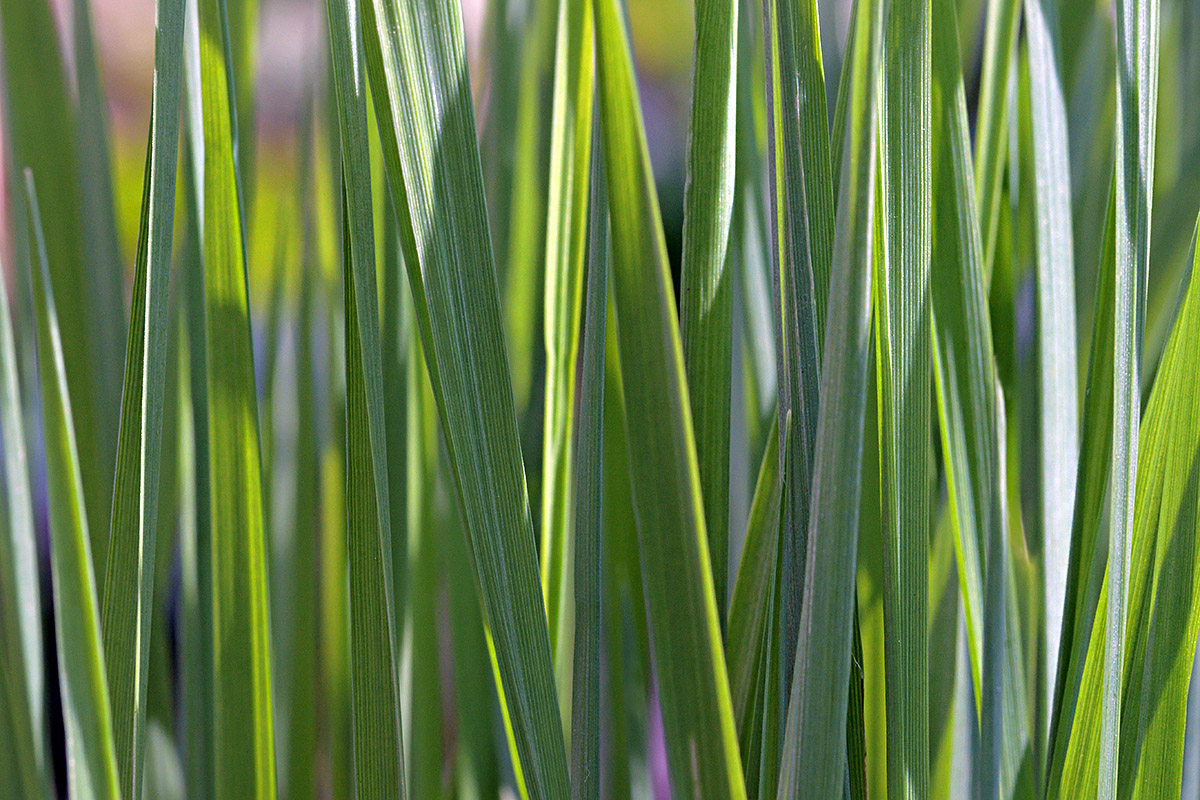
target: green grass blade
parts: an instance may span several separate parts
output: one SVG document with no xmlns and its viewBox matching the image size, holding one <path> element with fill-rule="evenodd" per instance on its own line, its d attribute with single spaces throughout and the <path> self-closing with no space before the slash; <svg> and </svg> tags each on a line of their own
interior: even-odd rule
<svg viewBox="0 0 1200 800">
<path fill-rule="evenodd" d="M 56 641 L 68 764 L 67 776 L 70 797 L 119 799 L 120 795 L 100 629 L 98 602 L 91 562 L 90 541 L 62 344 L 33 174 L 25 170 L 25 190 L 35 312 L 39 378 L 46 452 L 46 474 L 51 536 L 50 552 L 54 597 Z"/>
<path fill-rule="evenodd" d="M 1112 469 L 1110 477 L 1109 589 L 1107 605 L 1098 800 L 1114 800 L 1118 787 L 1118 748 L 1122 714 L 1121 686 L 1125 661 L 1126 619 L 1129 582 L 1143 577 L 1131 572 L 1130 553 L 1134 531 L 1140 413 L 1140 345 L 1144 326 L 1145 288 L 1148 273 L 1158 77 L 1158 3 L 1151 0 L 1118 0 L 1116 8 L 1117 50 L 1117 114 L 1115 158 L 1115 212 L 1114 377 Z"/>
<path fill-rule="evenodd" d="M 607 309 L 609 248 L 609 221 L 606 188 L 603 183 L 599 153 L 592 158 L 593 179 L 590 197 L 588 254 L 579 389 L 579 412 L 575 431 L 574 492 L 574 569 L 575 605 L 571 756 L 572 800 L 599 800 L 601 781 L 601 642 L 604 629 L 602 587 L 604 565 L 602 559 L 603 523 L 603 451 L 605 340 Z"/>
<path fill-rule="evenodd" d="M 1029 409 L 1038 433 L 1032 462 L 1036 471 L 1030 478 L 1036 499 L 1033 518 L 1024 520 L 1033 553 L 1041 556 L 1043 620 L 1042 676 L 1053 674 L 1057 666 L 1069 556 L 1071 519 L 1079 445 L 1078 438 L 1077 375 L 1074 271 L 1067 125 L 1054 6 L 1047 0 L 1024 0 L 1024 13 L 1029 70 L 1032 164 L 1036 310 L 1035 378 L 1037 409 Z M 1053 681 L 1044 678 L 1037 708 L 1045 710 L 1054 692 Z M 1049 717 L 1038 713 L 1042 726 L 1049 727 Z"/>
<path fill-rule="evenodd" d="M 612 220 L 614 294 L 629 439 L 639 445 L 630 448 L 630 466 L 644 584 L 662 705 L 668 764 L 674 792 L 682 796 L 745 797 L 710 563 L 675 302 L 624 21 L 617 0 L 596 0 L 597 58 L 606 162 Z"/>
<path fill-rule="evenodd" d="M 779 797 L 827 798 L 836 796 L 847 777 L 847 703 L 853 647 L 858 518 L 861 496 L 862 451 L 871 348 L 871 290 L 880 56 L 885 3 L 860 0 L 853 32 L 852 60 L 844 65 L 851 71 L 847 134 L 844 142 L 827 320 L 816 441 L 803 599 L 782 752 Z"/>
<path fill-rule="evenodd" d="M 521 460 L 516 415 L 508 372 L 465 59 L 460 8 L 454 3 L 371 0 L 362 4 L 367 54 L 392 194 L 397 206 L 418 323 L 456 485 L 463 510 L 476 578 L 494 644 L 496 677 L 509 713 L 517 762 L 531 797 L 564 797 L 568 792 L 567 766 L 560 714 L 557 706 L 545 612 L 538 581 L 536 549 Z"/>
<path fill-rule="evenodd" d="M 347 426 L 347 526 L 350 581 L 350 633 L 356 791 L 360 798 L 404 798 L 405 788 L 393 588 L 390 496 L 388 484 L 381 342 L 379 324 L 367 118 L 367 84 L 362 62 L 360 21 L 355 0 L 328 0 L 327 7 L 340 133 L 343 180 L 343 216 Z"/>
<path fill-rule="evenodd" d="M 881 161 L 885 259 L 874 283 L 880 428 L 884 556 L 883 560 L 888 793 L 897 798 L 924 798 L 928 793 L 928 708 L 926 619 L 931 488 L 927 467 L 930 432 L 931 316 L 930 312 L 931 180 L 930 75 L 931 63 L 930 4 L 927 0 L 892 0 L 886 24 L 883 58 L 880 153 Z"/>
<path fill-rule="evenodd" d="M 438 539 L 447 532 L 438 530 L 434 502 L 438 478 L 438 434 L 436 408 L 419 340 L 414 334 L 410 339 L 406 361 L 407 375 L 407 491 L 406 516 L 408 535 L 406 562 L 411 584 L 408 602 L 404 652 L 411 664 L 405 740 L 408 744 L 408 779 L 413 797 L 437 797 L 442 781 L 441 727 L 442 723 L 439 695 L 437 609 L 439 581 Z"/>
<path fill-rule="evenodd" d="M 86 287 L 97 314 L 98 325 L 89 332 L 89 342 L 101 368 L 97 370 L 98 392 L 93 401 L 105 423 L 120 417 L 123 387 L 118 381 L 118 364 L 123 363 L 124 345 L 127 338 L 124 254 L 120 252 L 114 202 L 114 190 L 106 96 L 96 55 L 91 16 L 91 0 L 72 0 L 72 40 L 79 140 L 79 192 L 85 213 L 81 219 L 88 263 Z M 118 445 L 118 428 L 104 423 L 96 433 L 106 477 L 111 478 Z"/>
<path fill-rule="evenodd" d="M 738 50 L 738 0 L 696 0 L 696 34 L 687 178 L 684 207 L 680 324 L 708 541 L 719 618 L 724 626 L 728 596 L 729 471 L 732 326 L 730 240 L 735 175 Z"/>
<path fill-rule="evenodd" d="M 778 419 L 772 418 L 749 512 L 743 549 L 732 593 L 725 646 L 732 704 L 744 774 L 748 777 L 747 795 L 756 798 L 760 773 L 766 769 L 777 770 L 777 766 L 761 766 L 764 717 L 769 703 L 780 704 L 777 681 L 768 680 L 770 652 L 777 635 L 775 610 L 778 594 L 781 477 L 780 470 Z"/>
<path fill-rule="evenodd" d="M 986 285 L 990 284 L 998 234 L 1001 196 L 1008 150 L 1008 94 L 1022 0 L 1000 0 L 987 4 L 987 11 L 975 132 L 974 183 L 977 199 L 983 273 Z"/>
<path fill-rule="evenodd" d="M 206 339 L 210 503 L 211 507 L 214 662 L 214 797 L 274 800 L 276 789 L 272 710 L 265 527 L 257 404 L 248 304 L 242 202 L 236 171 L 236 127 L 231 106 L 233 89 L 228 31 L 224 0 L 199 0 L 200 69 L 203 117 L 203 250 Z"/>
<path fill-rule="evenodd" d="M 830 166 L 828 114 L 815 0 L 765 0 L 763 15 L 766 68 L 767 169 L 769 177 L 771 255 L 773 263 L 773 300 L 777 342 L 780 419 L 791 413 L 796 445 L 790 451 L 788 494 L 783 504 L 786 530 L 783 557 L 784 584 L 780 625 L 785 687 L 793 662 L 803 586 L 814 440 L 816 431 L 820 365 L 829 280 L 833 227 L 833 179 Z"/>
<path fill-rule="evenodd" d="M 196 5 L 188 1 L 185 8 L 185 129 L 182 176 L 186 205 L 185 238 L 180 249 L 181 275 L 179 285 L 183 345 L 180 352 L 179 471 L 180 499 L 180 660 L 179 677 L 183 723 L 183 756 L 188 787 L 202 796 L 212 796 L 214 775 L 213 679 L 213 598 L 209 471 L 207 367 L 201 213 L 203 202 L 202 158 L 203 140 L 200 91 L 199 48 Z"/>
<path fill-rule="evenodd" d="M 41 597 L 38 576 L 38 552 L 26 452 L 23 406 L 21 395 L 13 323 L 7 283 L 0 280 L 0 436 L 3 442 L 3 516 L 0 520 L 0 648 L 5 666 L 0 681 L 0 712 L 6 716 L 0 724 L 10 737 L 11 781 L 7 788 L 17 796 L 31 800 L 45 796 L 48 785 L 46 738 L 44 661 L 41 626 Z"/>
<path fill-rule="evenodd" d="M 61 314 L 59 322 L 66 376 L 73 403 L 73 421 L 95 565 L 106 563 L 107 536 L 112 486 L 112 465 L 100 447 L 101 427 L 116 424 L 92 398 L 105 396 L 103 371 L 110 367 L 98 346 L 103 338 L 92 336 L 111 309 L 97 307 L 98 299 L 89 297 L 91 283 L 80 183 L 78 156 L 78 132 L 52 10 L 48 0 L 3 0 L 0 4 L 0 32 L 3 36 L 4 76 L 7 104 L 6 135 L 10 137 L 13 166 L 33 169 L 38 196 L 46 212 L 48 269 Z"/>
<path fill-rule="evenodd" d="M 139 242 L 136 264 L 117 455 L 115 484 L 101 620 L 122 796 L 136 800 L 142 792 L 150 634 L 153 610 L 163 418 L 171 320 L 168 312 L 183 55 L 184 6 L 182 0 L 160 0 L 157 6 L 155 73 Z"/>
<path fill-rule="evenodd" d="M 544 270 L 547 216 L 547 184 L 546 163 L 549 152 L 549 131 L 543 120 L 553 111 L 545 78 L 554 68 L 556 13 L 554 0 L 510 1 L 509 15 L 517 17 L 521 40 L 514 105 L 515 119 L 502 135 L 512 138 L 512 174 L 510 192 L 499 215 L 507 214 L 507 229 L 495 242 L 498 274 L 503 277 L 502 309 L 515 404 L 523 423 L 522 442 L 532 440 L 529 410 L 534 409 L 538 341 L 542 334 L 537 323 L 544 321 L 543 302 Z M 502 80 L 511 81 L 507 74 Z"/>
<path fill-rule="evenodd" d="M 564 2 L 559 4 L 555 56 L 545 250 L 546 254 L 544 292 L 545 398 L 543 418 L 540 567 L 560 707 L 566 731 L 570 731 L 574 610 L 573 567 L 575 563 L 572 512 L 577 369 L 588 209 L 588 193 L 592 138 L 594 81 L 592 8 L 589 2 Z"/>
<path fill-rule="evenodd" d="M 1110 186 L 1109 206 L 1098 265 L 1099 283 L 1093 317 L 1093 329 L 1085 391 L 1080 457 L 1076 482 L 1075 505 L 1063 627 L 1047 751 L 1047 790 L 1053 795 L 1062 780 L 1069 742 L 1073 739 L 1077 715 L 1099 714 L 1099 700 L 1082 696 L 1085 665 L 1094 657 L 1089 648 L 1102 584 L 1107 566 L 1107 542 L 1100 534 L 1111 464 L 1113 405 L 1113 345 L 1115 273 L 1115 209 L 1115 180 Z"/>
<path fill-rule="evenodd" d="M 1006 732 L 1002 697 L 1005 663 L 1007 552 L 1002 467 L 1004 442 L 987 294 L 987 279 L 973 175 L 956 12 L 953 3 L 935 0 L 933 45 L 934 185 L 937 195 L 932 269 L 936 385 L 943 455 L 954 528 L 963 611 L 966 626 L 973 699 L 979 722 L 978 757 L 973 766 L 982 798 L 1001 797 L 1002 755 Z"/>
<path fill-rule="evenodd" d="M 1142 426 L 1130 569 L 1129 620 L 1123 694 L 1118 781 L 1119 797 L 1166 798 L 1180 792 L 1188 687 L 1191 676 L 1200 606 L 1200 557 L 1196 545 L 1200 524 L 1200 397 L 1194 382 L 1200 355 L 1194 343 L 1200 334 L 1200 262 L 1193 265 L 1190 283 L 1159 369 Z"/>
</svg>

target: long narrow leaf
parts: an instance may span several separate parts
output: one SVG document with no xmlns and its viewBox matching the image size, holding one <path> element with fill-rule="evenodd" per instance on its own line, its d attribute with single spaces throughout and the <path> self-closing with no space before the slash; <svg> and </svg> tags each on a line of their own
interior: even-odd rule
<svg viewBox="0 0 1200 800">
<path fill-rule="evenodd" d="M 142 790 L 147 686 L 155 576 L 159 481 L 168 349 L 171 321 L 168 308 L 183 58 L 184 3 L 180 0 L 160 0 L 157 9 L 157 34 L 154 83 L 139 242 L 136 265 L 116 465 L 116 479 L 101 620 L 122 796 L 137 800 Z"/>
<path fill-rule="evenodd" d="M 1115 213 L 1114 378 L 1112 471 L 1110 477 L 1110 533 L 1105 658 L 1098 796 L 1099 800 L 1114 800 L 1118 787 L 1118 748 L 1121 725 L 1121 688 L 1125 657 L 1127 599 L 1136 496 L 1140 413 L 1140 352 L 1145 304 L 1145 287 L 1148 274 L 1158 78 L 1158 3 L 1153 0 L 1118 0 L 1116 8 L 1117 50 L 1117 115 L 1115 157 Z"/>
<path fill-rule="evenodd" d="M 846 704 L 849 691 L 854 613 L 863 438 L 871 348 L 871 292 L 880 58 L 885 2 L 860 0 L 854 31 L 853 60 L 845 65 L 851 71 L 847 134 L 840 161 L 843 172 L 840 183 L 821 386 L 803 598 L 782 754 L 779 793 L 781 797 L 827 798 L 835 796 L 846 777 Z"/>
<path fill-rule="evenodd" d="M 265 529 L 255 378 L 249 319 L 242 200 L 236 171 L 237 135 L 232 108 L 233 88 L 228 28 L 223 0 L 199 0 L 201 103 L 203 111 L 203 201 L 202 214 L 208 410 L 209 474 L 211 518 L 214 660 L 214 793 L 217 798 L 253 798 L 273 800 L 276 792 L 275 757 L 272 713 Z"/>
<path fill-rule="evenodd" d="M 88 526 L 62 345 L 41 220 L 32 172 L 25 170 L 25 189 L 37 337 L 38 369 L 46 447 L 46 475 L 51 537 L 51 568 L 54 592 L 55 630 L 68 764 L 68 790 L 71 797 L 116 799 L 120 797 L 111 715 L 100 635 L 98 600 L 92 566 Z"/>
<path fill-rule="evenodd" d="M 576 417 L 576 388 L 588 206 L 588 192 L 592 139 L 594 81 L 592 8 L 589 2 L 563 2 L 559 4 L 556 44 L 546 236 L 544 330 L 546 365 L 543 440 L 542 445 L 541 572 L 560 707 L 566 728 L 570 730 L 574 611 L 573 470 Z"/>
<path fill-rule="evenodd" d="M 595 0 L 599 83 L 612 225 L 614 294 L 624 389 L 624 406 L 630 441 L 630 468 L 644 584 L 662 708 L 668 763 L 674 792 L 682 796 L 745 797 L 712 577 L 675 302 L 624 21 L 616 0 Z"/>
<path fill-rule="evenodd" d="M 929 278 L 931 235 L 931 128 L 923 122 L 930 117 L 930 3 L 926 0 L 892 0 L 886 25 L 883 64 L 880 152 L 881 161 L 885 260 L 875 280 L 875 323 L 877 344 L 884 555 L 883 559 L 888 792 L 898 798 L 924 798 L 928 792 L 928 708 L 926 619 L 931 490 L 927 465 L 930 434 L 931 315 Z"/>
<path fill-rule="evenodd" d="M 0 280 L 0 433 L 3 443 L 3 517 L 0 521 L 0 646 L 5 666 L 0 681 L 0 711 L 6 718 L 3 724 L 11 739 L 12 762 L 10 791 L 30 800 L 44 796 L 47 789 L 47 771 L 44 665 L 41 625 L 41 597 L 38 579 L 37 546 L 23 423 L 23 410 L 8 285 Z"/>
<path fill-rule="evenodd" d="M 462 35 L 461 11 L 455 2 L 372 0 L 362 3 L 365 44 L 390 185 L 398 213 L 417 319 L 463 513 L 476 577 L 492 638 L 497 680 L 511 723 L 516 765 L 531 797 L 564 797 L 568 792 L 567 764 L 553 678 L 545 612 L 539 588 L 534 537 L 521 460 L 512 390 L 508 373 Z"/>
<path fill-rule="evenodd" d="M 367 84 L 362 62 L 360 22 L 355 0 L 328 0 L 327 5 L 341 143 L 343 219 L 347 418 L 347 527 L 350 580 L 351 659 L 356 793 L 363 798 L 405 798 L 405 789 L 392 570 L 391 514 L 386 449 L 382 361 L 379 324 L 367 126 Z"/>
<path fill-rule="evenodd" d="M 734 196 L 739 0 L 698 0 L 687 180 L 684 213 L 680 325 L 711 562 L 719 618 L 724 625 L 728 592 L 728 519 L 732 317 L 729 245 Z"/>
</svg>

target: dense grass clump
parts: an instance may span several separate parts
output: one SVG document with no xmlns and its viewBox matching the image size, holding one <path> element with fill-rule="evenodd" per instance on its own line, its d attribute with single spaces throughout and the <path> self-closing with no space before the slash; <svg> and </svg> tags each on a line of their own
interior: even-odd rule
<svg viewBox="0 0 1200 800">
<path fill-rule="evenodd" d="M 1200 790 L 1200 685 L 1191 686 L 1200 617 L 1200 277 L 1193 230 L 1200 205 L 1200 6 L 1190 0 L 694 0 L 694 29 L 666 27 L 657 5 L 617 0 L 487 0 L 470 59 L 458 0 L 158 0 L 144 167 L 112 162 L 141 144 L 111 140 L 88 0 L 74 0 L 61 30 L 52 0 L 0 0 L 7 200 L 0 309 L 0 798 L 578 798 L 1190 799 Z M 692 43 L 690 102 L 676 143 L 683 181 L 656 176 L 646 131 L 655 92 L 640 91 L 630 30 Z M 267 8 L 311 6 L 322 37 L 295 120 L 273 120 L 257 57 Z M 120 214 L 141 199 L 135 239 Z"/>
</svg>

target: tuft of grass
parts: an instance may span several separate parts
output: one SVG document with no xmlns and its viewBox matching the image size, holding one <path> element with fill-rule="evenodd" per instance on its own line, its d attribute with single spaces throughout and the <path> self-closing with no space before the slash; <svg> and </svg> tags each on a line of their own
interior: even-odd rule
<svg viewBox="0 0 1200 800">
<path fill-rule="evenodd" d="M 158 0 L 142 191 L 112 179 L 109 154 L 139 147 L 109 115 L 89 0 L 77 0 L 62 42 L 51 0 L 0 0 L 8 231 L 0 298 L 0 618 L 0 795 L 22 798 L 579 798 L 940 798 L 1175 797 L 1199 765 L 1200 719 L 1188 713 L 1200 622 L 1200 267 L 1194 88 L 1200 69 L 1200 12 L 1182 0 L 660 0 L 484 0 L 479 50 L 456 0 L 323 0 L 321 48 L 301 71 L 295 119 L 275 119 L 259 76 L 275 0 Z M 136 250 L 122 255 L 114 211 L 142 204 Z M 681 82 L 664 92 L 663 64 L 675 57 Z M 678 177 L 655 160 L 676 152 Z"/>
</svg>

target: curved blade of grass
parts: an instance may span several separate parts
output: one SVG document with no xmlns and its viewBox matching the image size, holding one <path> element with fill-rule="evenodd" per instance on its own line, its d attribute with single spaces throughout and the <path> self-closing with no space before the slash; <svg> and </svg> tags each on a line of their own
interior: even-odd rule
<svg viewBox="0 0 1200 800">
<path fill-rule="evenodd" d="M 830 169 L 828 120 L 817 13 L 815 0 L 764 0 L 763 11 L 766 69 L 767 167 L 769 178 L 771 256 L 773 261 L 773 300 L 777 342 L 780 419 L 792 415 L 795 443 L 790 452 L 788 494 L 783 504 L 786 531 L 783 543 L 783 590 L 780 625 L 784 690 L 791 675 L 803 586 L 814 439 L 816 431 L 820 364 L 829 280 L 830 251 L 833 237 L 833 180 Z"/>
<path fill-rule="evenodd" d="M 612 219 L 614 294 L 624 389 L 625 417 L 631 443 L 629 458 L 642 568 L 673 792 L 681 796 L 745 797 L 713 584 L 688 396 L 673 291 L 627 37 L 617 0 L 595 0 L 598 66 L 605 153 Z"/>
<path fill-rule="evenodd" d="M 537 575 L 537 560 L 504 343 L 462 37 L 461 11 L 456 3 L 371 0 L 362 4 L 367 54 L 391 190 L 397 208 L 418 323 L 457 488 L 461 500 L 477 583 L 493 640 L 497 681 L 508 711 L 517 762 L 531 797 L 565 797 L 569 790 L 561 718 L 557 707 L 545 613 Z"/>
<path fill-rule="evenodd" d="M 90 542 L 63 352 L 40 215 L 32 171 L 25 169 L 25 188 L 35 314 L 39 377 L 46 451 L 46 474 L 51 536 L 50 552 L 54 597 L 56 642 L 68 765 L 67 776 L 70 797 L 118 799 L 120 794 L 100 630 L 98 601 L 92 569 Z"/>
<path fill-rule="evenodd" d="M 7 282 L 0 279 L 0 438 L 3 444 L 3 516 L 0 520 L 0 646 L 5 666 L 0 677 L 0 713 L 6 717 L 0 724 L 12 743 L 4 751 L 11 753 L 9 790 L 28 800 L 45 796 L 49 785 L 47 770 L 44 661 L 41 625 L 41 596 L 38 578 L 38 555 L 28 468 L 14 329 Z"/>
<path fill-rule="evenodd" d="M 104 396 L 104 370 L 110 367 L 99 347 L 102 338 L 92 335 L 109 309 L 96 307 L 99 301 L 88 296 L 91 284 L 80 182 L 77 127 L 51 6 L 47 0 L 1 0 L 0 5 L 0 32 L 3 36 L 4 76 L 8 112 L 5 118 L 6 136 L 10 136 L 14 167 L 33 169 L 38 195 L 48 217 L 43 221 L 52 233 L 46 240 L 48 271 L 61 312 L 59 323 L 66 377 L 73 402 L 73 422 L 91 539 L 90 546 L 96 564 L 105 564 L 113 465 L 102 452 L 100 427 L 116 423 L 91 398 Z"/>
<path fill-rule="evenodd" d="M 930 432 L 931 316 L 930 312 L 931 180 L 930 75 L 931 71 L 930 0 L 893 0 L 889 10 L 884 40 L 880 147 L 885 258 L 875 280 L 875 296 L 884 556 L 883 560 L 888 793 L 897 798 L 924 798 L 928 793 L 928 708 L 926 619 L 931 489 L 927 466 Z"/>
<path fill-rule="evenodd" d="M 367 87 L 361 54 L 361 32 L 356 0 L 327 0 L 327 8 L 341 142 L 343 221 L 347 418 L 347 524 L 350 582 L 350 635 L 356 792 L 360 798 L 405 798 L 405 788 L 393 588 L 391 526 L 383 384 L 367 122 Z"/>
<path fill-rule="evenodd" d="M 719 619 L 724 627 L 728 597 L 729 470 L 732 326 L 729 248 L 734 196 L 738 53 L 738 0 L 696 0 L 696 32 L 682 248 L 680 328 L 689 393 L 709 549 Z"/>
<path fill-rule="evenodd" d="M 183 0 L 160 0 L 156 9 L 157 28 L 154 83 L 144 182 L 141 225 L 135 273 L 116 466 L 116 474 L 101 620 L 122 796 L 135 800 L 142 794 L 149 650 L 154 592 L 163 416 L 171 319 L 168 312 L 182 72 L 184 9 Z"/>
<path fill-rule="evenodd" d="M 1041 556 L 1044 647 L 1040 671 L 1043 676 L 1052 675 L 1057 666 L 1068 564 L 1078 451 L 1077 371 L 1073 242 L 1072 237 L 1068 133 L 1054 6 L 1047 0 L 1023 0 L 1029 70 L 1031 129 L 1033 146 L 1032 167 L 1036 289 L 1036 444 L 1034 484 L 1036 497 L 1034 518 L 1025 520 L 1031 551 Z M 1044 678 L 1037 708 L 1044 710 L 1053 699 L 1053 681 Z M 1049 716 L 1038 713 L 1043 729 L 1037 733 L 1040 741 L 1049 725 Z"/>
<path fill-rule="evenodd" d="M 576 416 L 576 374 L 579 348 L 585 249 L 587 235 L 589 174 L 592 140 L 594 81 L 592 8 L 589 2 L 561 2 L 558 13 L 551 129 L 544 294 L 544 339 L 546 363 L 541 475 L 541 577 L 560 707 L 565 730 L 570 732 L 574 627 L 574 564 L 573 481 Z"/>
<path fill-rule="evenodd" d="M 602 577 L 603 505 L 602 501 L 605 343 L 609 252 L 608 205 L 599 152 L 593 154 L 591 166 L 593 177 L 589 199 L 587 271 L 579 387 L 579 414 L 575 430 L 574 495 L 575 554 L 574 559 L 575 609 L 571 755 L 572 800 L 599 800 L 601 781 L 601 646 L 603 627 Z"/>
<path fill-rule="evenodd" d="M 1130 569 L 1128 660 L 1125 665 L 1117 794 L 1122 797 L 1167 798 L 1180 792 L 1187 698 L 1200 616 L 1200 556 L 1196 545 L 1200 527 L 1200 392 L 1196 391 L 1195 376 L 1200 366 L 1200 351 L 1194 345 L 1200 335 L 1200 258 L 1193 265 L 1190 284 L 1165 351 L 1143 421 Z"/>
<path fill-rule="evenodd" d="M 214 661 L 213 672 L 214 796 L 274 800 L 276 789 L 272 711 L 265 529 L 256 390 L 248 305 L 242 200 L 236 172 L 237 135 L 232 106 L 233 91 L 230 50 L 224 0 L 199 0 L 200 69 L 204 151 L 202 224 L 206 337 L 210 502 L 211 506 Z"/>
<path fill-rule="evenodd" d="M 782 753 L 778 796 L 782 798 L 835 798 L 847 777 L 847 703 L 853 646 L 858 518 L 860 503 L 863 436 L 871 349 L 871 290 L 880 58 L 885 2 L 860 0 L 853 30 L 852 61 L 844 65 L 851 71 L 847 134 L 843 147 L 838 205 L 815 448 L 816 454 L 808 528 L 803 597 Z"/>
<path fill-rule="evenodd" d="M 1158 3 L 1153 0 L 1117 0 L 1117 95 L 1115 165 L 1115 212 L 1114 377 L 1112 469 L 1110 477 L 1109 589 L 1107 605 L 1098 800 L 1114 800 L 1118 789 L 1118 748 L 1122 717 L 1121 702 L 1122 673 L 1127 658 L 1125 651 L 1128 581 L 1144 577 L 1130 571 L 1130 551 L 1134 532 L 1140 414 L 1140 356 L 1149 255 L 1158 77 Z"/>
</svg>

